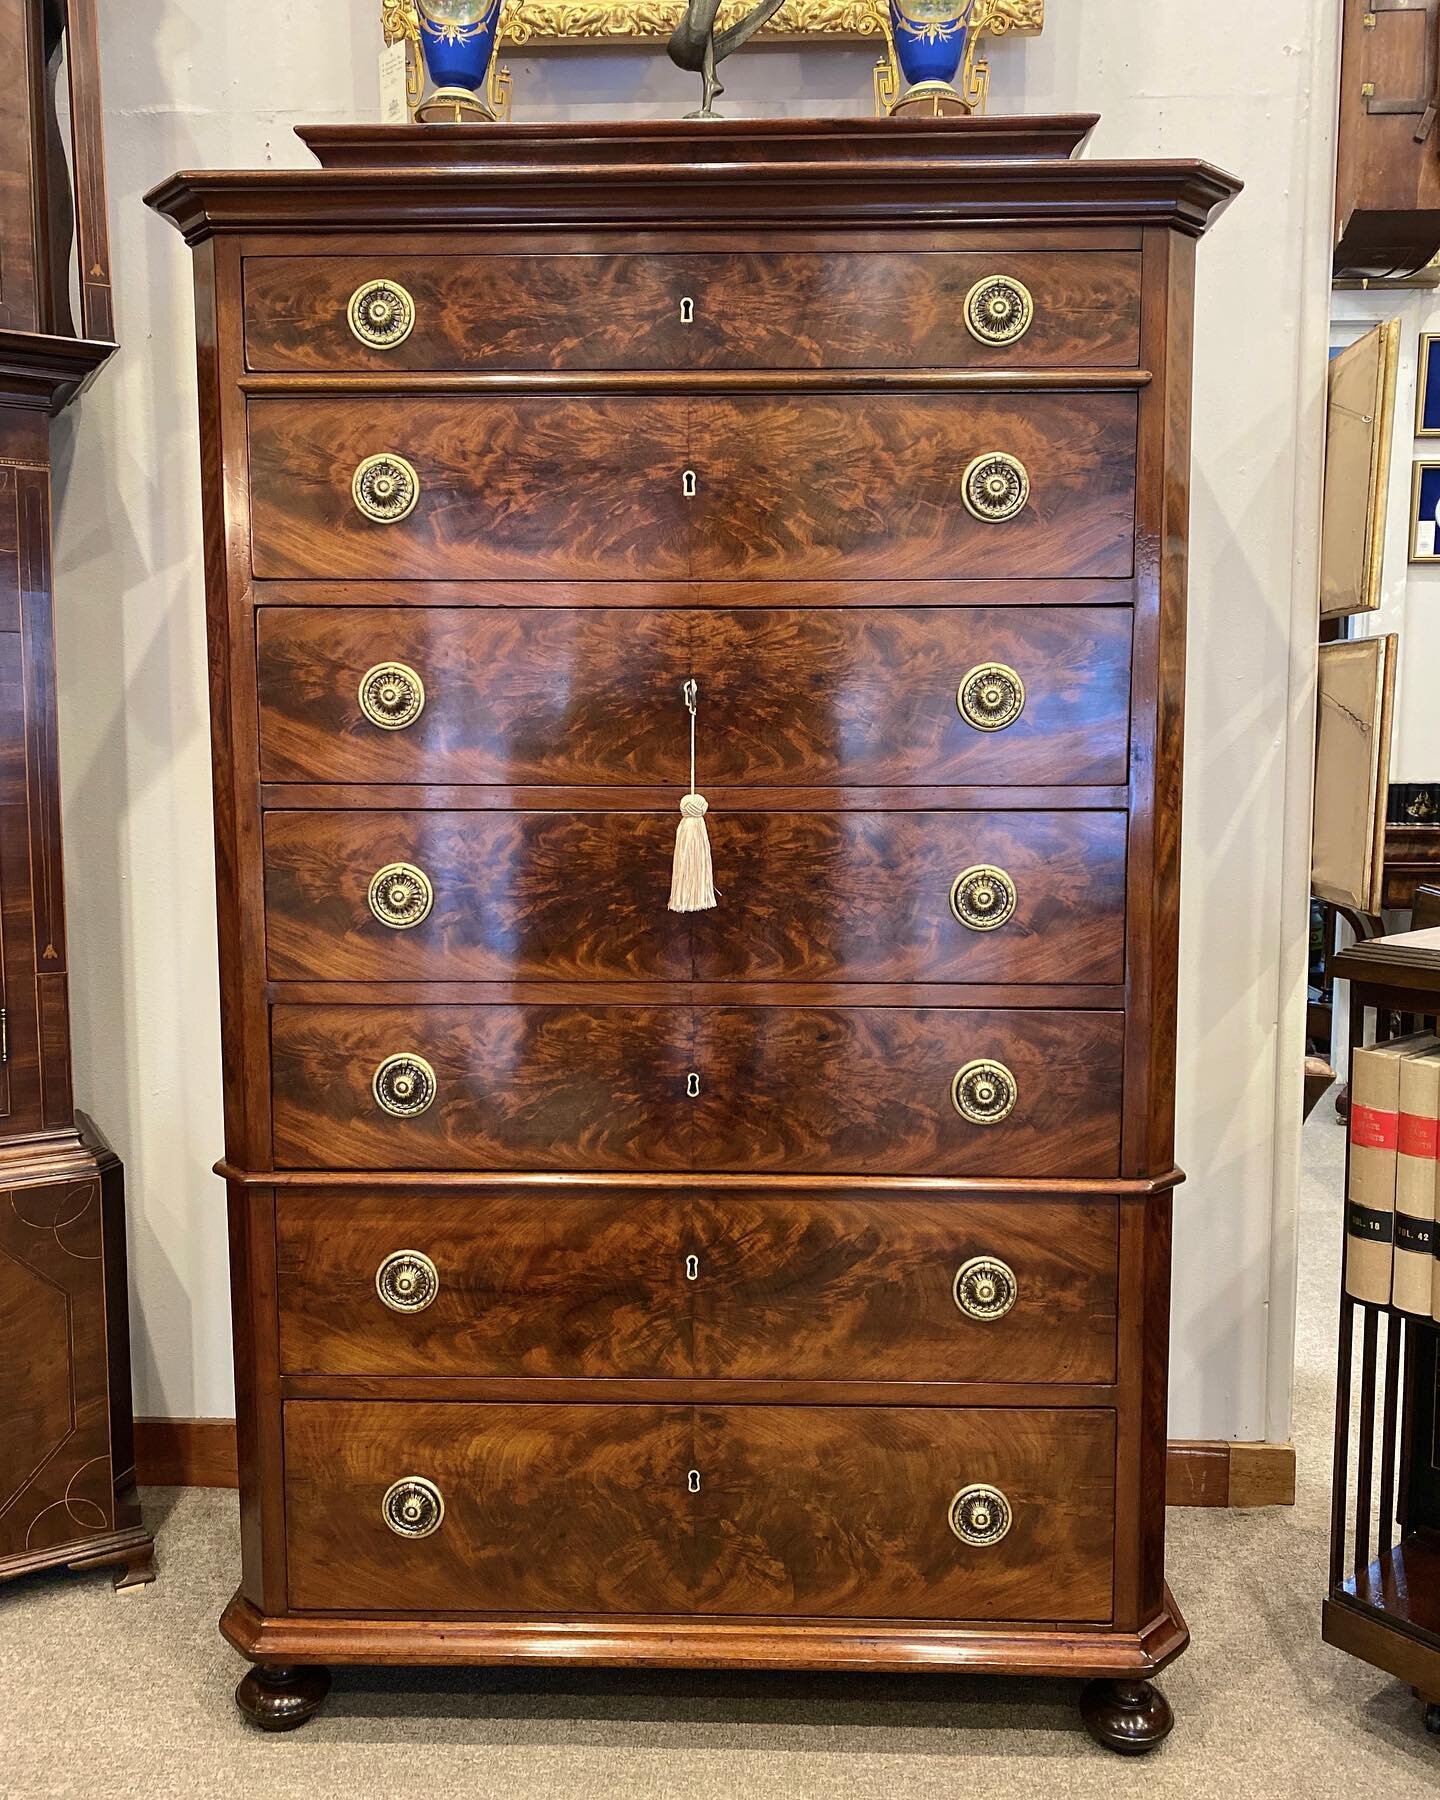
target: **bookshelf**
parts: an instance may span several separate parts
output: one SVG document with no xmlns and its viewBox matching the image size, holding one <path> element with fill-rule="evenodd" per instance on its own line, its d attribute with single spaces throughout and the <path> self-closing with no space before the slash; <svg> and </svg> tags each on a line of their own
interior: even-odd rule
<svg viewBox="0 0 1440 1800">
<path fill-rule="evenodd" d="M 1341 1280 L 1329 1581 L 1322 1626 L 1325 1641 L 1410 1684 L 1426 1707 L 1426 1727 L 1440 1734 L 1440 1327 L 1392 1306 L 1358 1302 L 1345 1293 Z M 1333 958 L 1333 974 L 1351 983 L 1351 1048 L 1388 1039 L 1399 1026 L 1440 1016 L 1440 928 L 1359 942 Z"/>
</svg>

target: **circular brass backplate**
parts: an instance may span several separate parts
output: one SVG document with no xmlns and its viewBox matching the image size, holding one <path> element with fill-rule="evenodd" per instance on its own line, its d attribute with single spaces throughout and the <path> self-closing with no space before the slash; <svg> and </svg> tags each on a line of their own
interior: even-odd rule
<svg viewBox="0 0 1440 1800">
<path fill-rule="evenodd" d="M 955 1304 L 968 1318 L 989 1323 L 1004 1317 L 1014 1306 L 1018 1298 L 1018 1281 L 1011 1267 L 996 1256 L 983 1255 L 970 1258 L 957 1272 L 953 1286 Z"/>
<path fill-rule="evenodd" d="M 372 1091 L 377 1104 L 388 1113 L 399 1118 L 412 1118 L 424 1113 L 434 1101 L 438 1088 L 435 1072 L 425 1059 L 413 1053 L 397 1053 L 386 1058 L 376 1069 L 372 1081 Z"/>
<path fill-rule="evenodd" d="M 410 336 L 416 320 L 416 309 L 412 295 L 399 283 L 387 278 L 379 278 L 365 283 L 356 289 L 349 302 L 347 316 L 350 329 L 358 341 L 373 349 L 388 350 L 396 348 Z"/>
<path fill-rule="evenodd" d="M 444 1518 L 445 1504 L 440 1490 L 434 1483 L 424 1477 L 412 1475 L 399 1479 L 388 1488 L 382 1500 L 382 1516 L 386 1525 L 397 1535 L 411 1539 L 426 1538 L 438 1530 Z"/>
<path fill-rule="evenodd" d="M 1011 276 L 992 274 L 984 277 L 969 290 L 964 307 L 965 324 L 972 336 L 986 345 L 1004 345 L 1016 342 L 1026 334 L 1034 319 L 1034 305 L 1032 295 L 1026 286 Z"/>
<path fill-rule="evenodd" d="M 996 930 L 1008 922 L 1015 912 L 1018 898 L 1015 883 L 1006 871 L 994 865 L 976 865 L 961 872 L 954 881 L 950 895 L 951 909 L 957 920 L 969 930 L 980 932 Z"/>
<path fill-rule="evenodd" d="M 949 1510 L 950 1529 L 962 1542 L 973 1547 L 986 1548 L 998 1544 L 1008 1533 L 1013 1522 L 1013 1513 L 1009 1502 L 999 1489 L 987 1484 L 971 1484 L 954 1495 Z"/>
<path fill-rule="evenodd" d="M 971 1124 L 988 1127 L 999 1123 L 1009 1116 L 1018 1101 L 1018 1085 L 1013 1074 L 1003 1063 L 990 1059 L 975 1059 L 963 1066 L 952 1079 L 952 1097 L 956 1110 Z"/>
<path fill-rule="evenodd" d="M 376 872 L 369 885 L 368 904 L 373 916 L 387 928 L 398 931 L 416 927 L 430 915 L 434 901 L 434 890 L 428 876 L 417 866 L 402 862 L 387 865 Z"/>
<path fill-rule="evenodd" d="M 356 507 L 363 516 L 377 523 L 389 525 L 401 522 L 413 512 L 420 494 L 419 476 L 413 465 L 397 453 L 385 452 L 368 457 L 357 467 L 352 482 L 352 496 Z"/>
<path fill-rule="evenodd" d="M 375 1285 L 380 1299 L 392 1312 L 411 1314 L 422 1312 L 432 1304 L 439 1291 L 439 1276 L 435 1263 L 423 1253 L 413 1250 L 399 1250 L 388 1255 L 377 1268 Z"/>
<path fill-rule="evenodd" d="M 1026 467 L 1015 457 L 999 451 L 979 455 L 968 465 L 962 478 L 962 498 L 967 509 L 975 518 L 988 523 L 1005 522 L 1020 513 L 1029 498 L 1030 482 Z"/>
<path fill-rule="evenodd" d="M 1016 670 L 999 662 L 988 662 L 973 667 L 964 675 L 957 691 L 957 706 L 962 717 L 976 730 L 999 731 L 1013 724 L 1020 716 L 1025 706 L 1026 692 L 1024 682 Z"/>
<path fill-rule="evenodd" d="M 359 685 L 359 704 L 366 719 L 381 729 L 400 730 L 412 725 L 424 710 L 426 697 L 423 681 L 414 668 L 399 662 L 382 662 L 367 669 Z"/>
</svg>

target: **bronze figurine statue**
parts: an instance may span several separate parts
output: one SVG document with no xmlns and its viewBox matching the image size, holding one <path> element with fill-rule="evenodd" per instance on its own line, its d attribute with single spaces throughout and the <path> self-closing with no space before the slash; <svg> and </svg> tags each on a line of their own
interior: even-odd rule
<svg viewBox="0 0 1440 1800">
<path fill-rule="evenodd" d="M 668 43 L 668 53 L 672 61 L 682 69 L 702 72 L 703 102 L 699 111 L 686 116 L 693 118 L 716 118 L 712 100 L 725 89 L 716 76 L 716 64 L 742 45 L 780 10 L 785 0 L 762 0 L 740 20 L 717 33 L 714 27 L 721 0 L 687 0 L 686 10 Z"/>
</svg>

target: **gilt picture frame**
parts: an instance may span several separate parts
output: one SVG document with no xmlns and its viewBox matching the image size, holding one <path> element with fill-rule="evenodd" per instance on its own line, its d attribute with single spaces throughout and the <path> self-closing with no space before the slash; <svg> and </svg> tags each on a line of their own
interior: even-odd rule
<svg viewBox="0 0 1440 1800">
<path fill-rule="evenodd" d="M 1417 365 L 1417 391 L 1415 433 L 1416 438 L 1440 438 L 1440 355 L 1436 354 L 1435 347 L 1440 341 L 1440 334 L 1422 333 L 1419 339 Z"/>
<path fill-rule="evenodd" d="M 1440 461 L 1421 461 L 1414 464 L 1412 478 L 1409 563 L 1414 564 L 1440 562 Z"/>
</svg>

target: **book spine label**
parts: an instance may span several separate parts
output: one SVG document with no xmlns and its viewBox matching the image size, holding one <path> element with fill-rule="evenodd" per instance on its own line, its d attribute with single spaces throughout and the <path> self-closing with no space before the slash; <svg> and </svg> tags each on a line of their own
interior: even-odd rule
<svg viewBox="0 0 1440 1800">
<path fill-rule="evenodd" d="M 1383 1211 L 1366 1207 L 1351 1201 L 1347 1214 L 1347 1232 L 1351 1239 L 1370 1244 L 1389 1246 L 1395 1242 L 1395 1230 L 1396 1214 L 1392 1211 Z"/>
<path fill-rule="evenodd" d="M 1399 1111 L 1382 1109 L 1372 1106 L 1351 1104 L 1351 1143 L 1358 1148 L 1394 1153 L 1398 1150 L 1400 1119 Z"/>
<path fill-rule="evenodd" d="M 1393 1303 L 1400 1310 L 1429 1320 L 1433 1306 L 1435 1206 L 1437 1173 L 1437 1146 L 1440 1142 L 1440 1057 L 1431 1051 L 1403 1059 L 1400 1071 L 1394 1242 Z"/>
<path fill-rule="evenodd" d="M 1392 1299 L 1394 1263 L 1394 1227 L 1401 1100 L 1401 1064 L 1406 1052 L 1398 1042 L 1357 1051 L 1353 1060 L 1349 1131 L 1350 1143 L 1345 1270 L 1345 1291 L 1353 1299 L 1386 1306 Z"/>
</svg>

